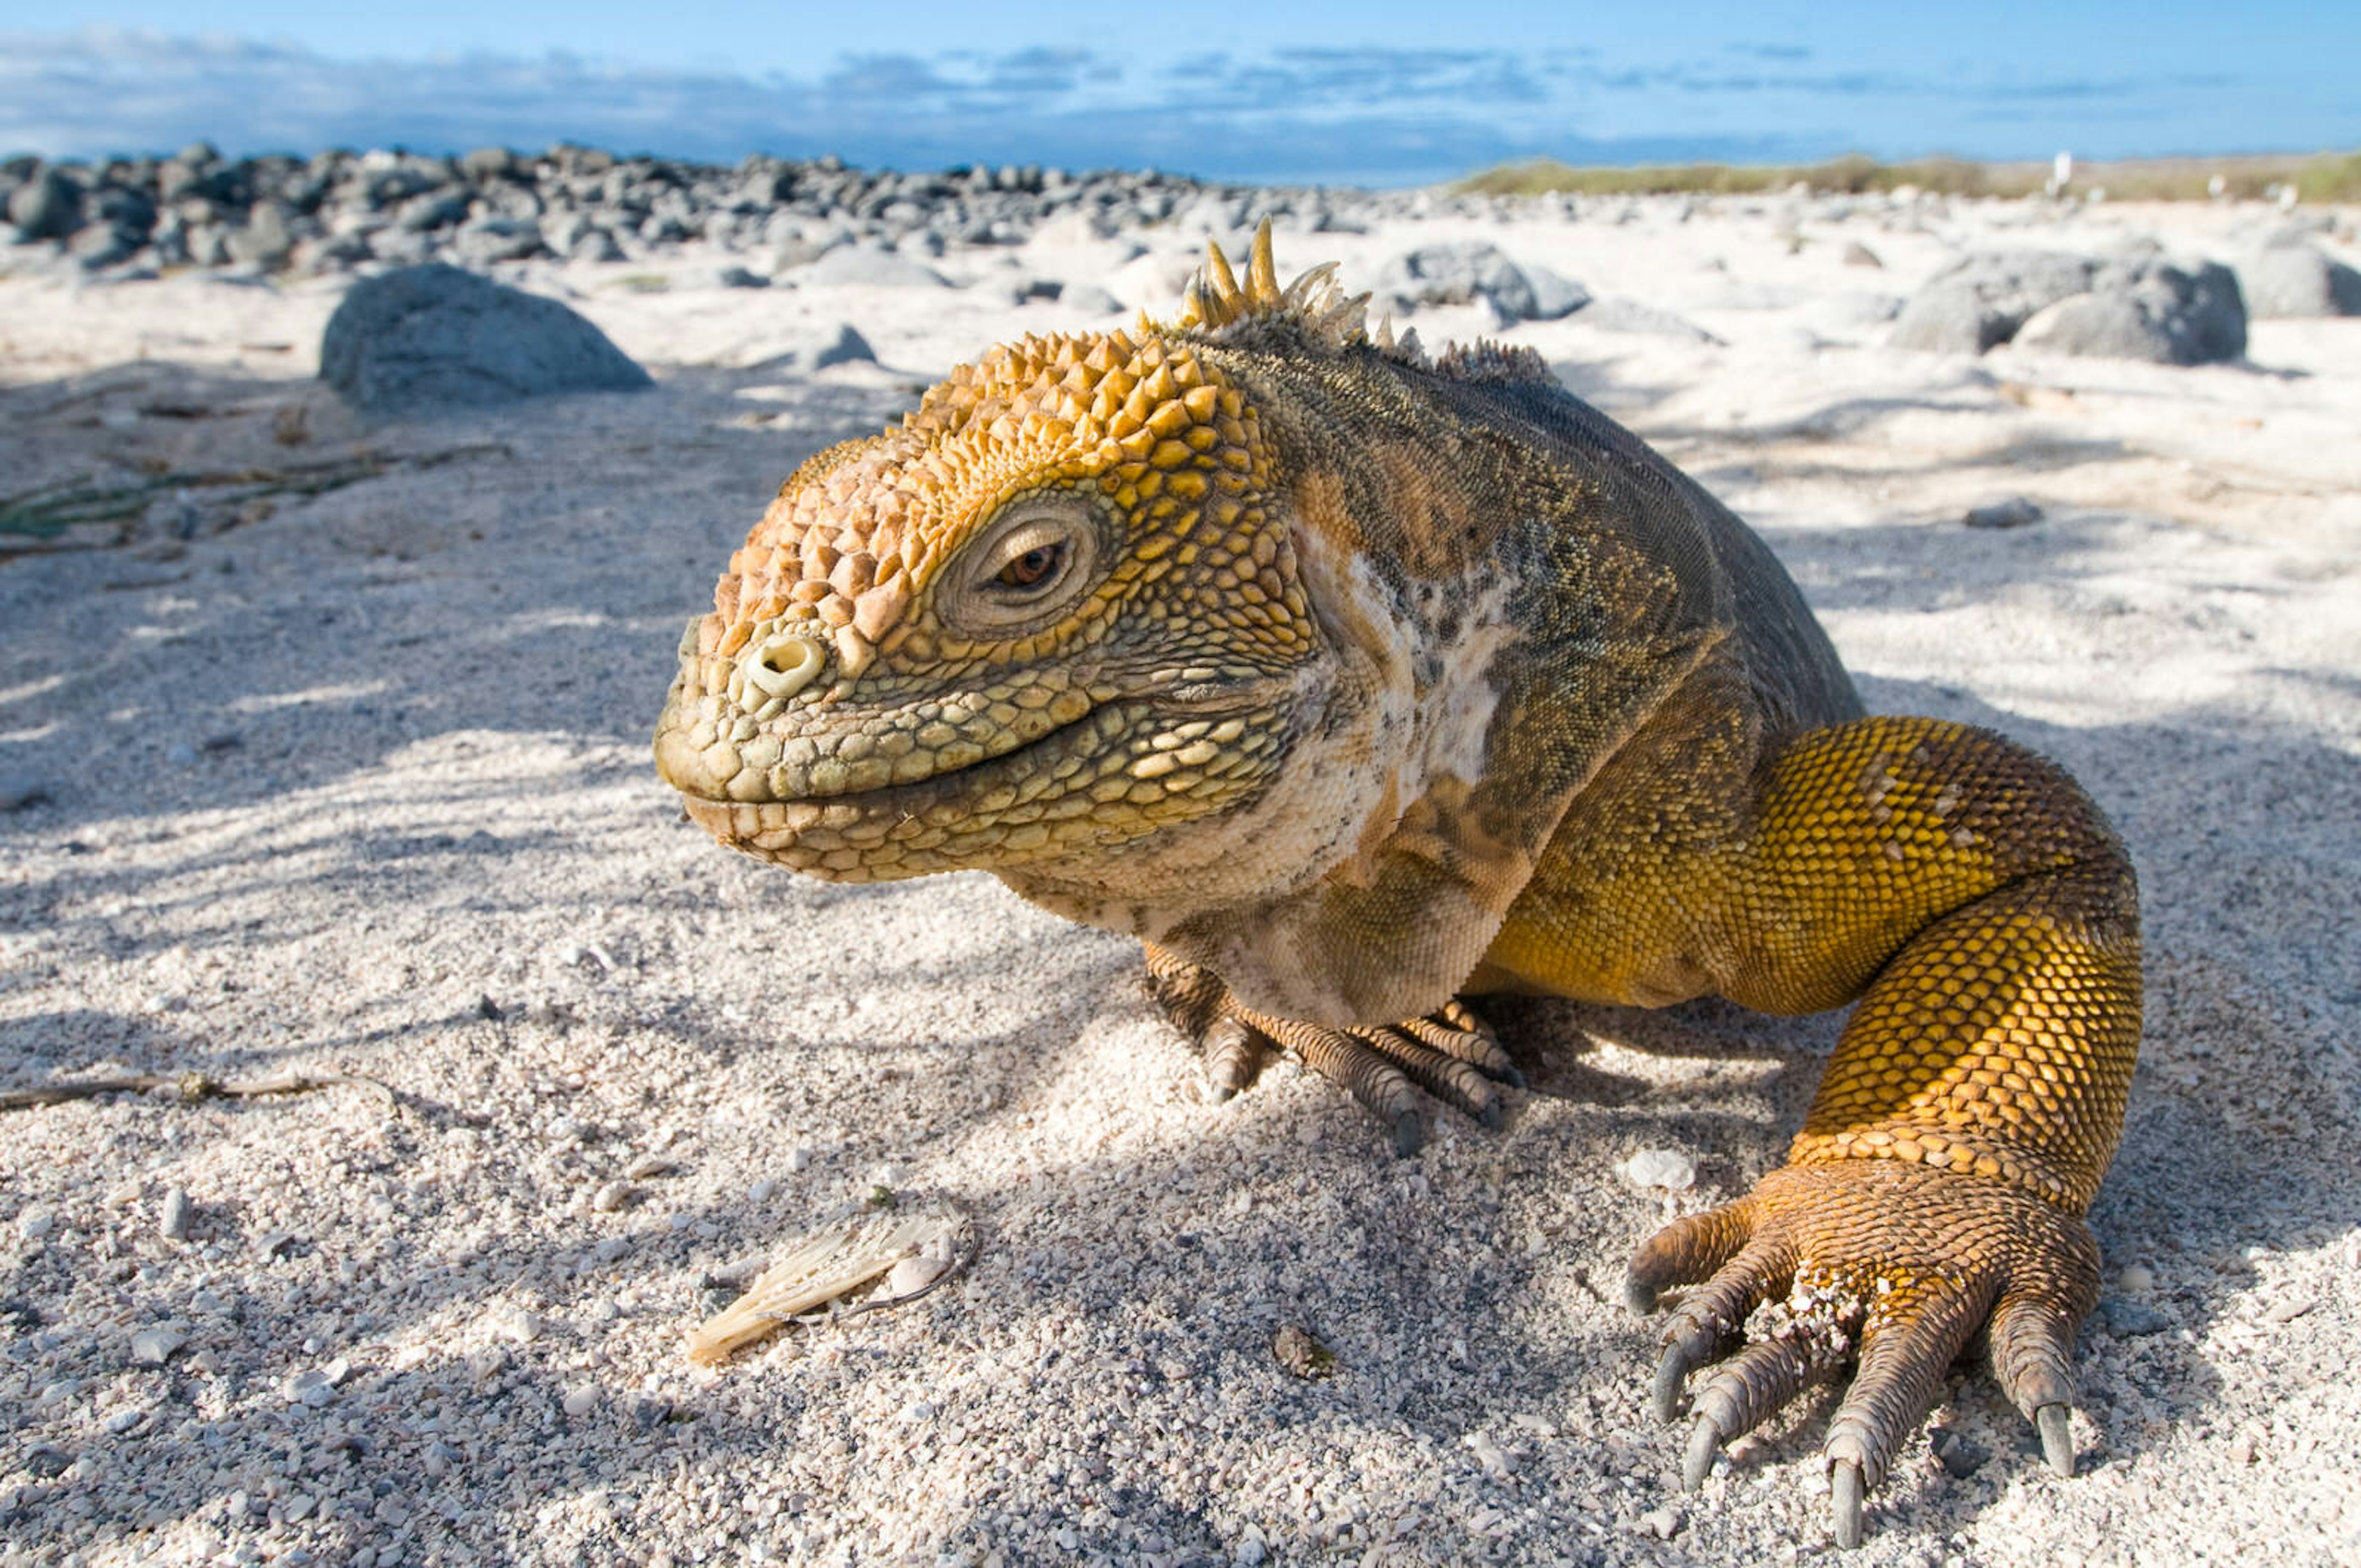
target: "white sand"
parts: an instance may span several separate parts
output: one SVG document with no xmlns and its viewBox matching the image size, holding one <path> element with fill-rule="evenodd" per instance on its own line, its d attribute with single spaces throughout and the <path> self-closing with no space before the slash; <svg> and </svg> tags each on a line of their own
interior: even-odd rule
<svg viewBox="0 0 2361 1568">
<path fill-rule="evenodd" d="M 179 545 L 168 497 L 128 546 L 0 557 L 0 775 L 45 784 L 49 799 L 0 815 L 0 1087 L 107 1072 L 346 1070 L 393 1087 L 184 1106 L 134 1096 L 0 1115 L 0 1563 L 1763 1563 L 1828 1551 L 1819 1398 L 1735 1451 L 1698 1497 L 1677 1492 L 1678 1437 L 1642 1409 L 1654 1332 L 1616 1304 L 1628 1252 L 1665 1214 L 1730 1197 L 1779 1159 L 1834 1029 L 1699 1005 L 1654 1015 L 1529 1003 L 1495 1014 L 1536 1081 L 1496 1135 L 1445 1112 L 1407 1163 L 1339 1092 L 1285 1067 L 1231 1105 L 1201 1103 L 1197 1058 L 1145 998 L 1133 948 L 1031 910 L 980 874 L 845 891 L 731 858 L 683 824 L 646 758 L 679 627 L 782 476 L 815 444 L 880 423 L 922 382 L 1000 335 L 1085 323 L 997 289 L 632 291 L 623 267 L 534 269 L 657 373 L 661 389 L 364 428 L 305 378 L 335 289 L 179 280 L 85 291 L 0 279 L 0 495 L 82 477 L 383 458 L 382 474 Z M 1707 327 L 1724 346 L 1554 323 L 1511 332 L 1751 518 L 1796 574 L 1875 707 L 1993 725 L 2063 761 L 2114 815 L 2142 872 L 2149 935 L 2149 1028 L 2124 1149 L 2095 1210 L 2111 1302 L 2081 1341 L 2081 1475 L 2058 1481 L 1981 1370 L 1956 1377 L 1933 1420 L 1988 1454 L 1955 1480 L 1919 1437 L 1872 1506 L 1864 1563 L 2361 1563 L 2354 1452 L 2361 1354 L 2361 948 L 2354 940 L 2361 755 L 2361 320 L 2257 324 L 2248 367 L 2172 369 L 1997 352 L 1979 361 L 1886 352 L 1872 308 L 2023 209 L 1964 210 L 1925 231 L 1814 220 L 1791 256 L 1768 208 L 1691 217 L 1652 203 L 1631 224 L 1439 220 L 1366 236 L 1283 236 L 1283 265 L 1341 256 L 1348 282 L 1409 243 L 1470 236 Z M 922 1301 L 692 1369 L 681 1342 L 737 1277 L 873 1183 L 964 1207 L 983 1240 L 971 1272 Z M 2140 232 L 2226 256 L 2266 221 L 2257 210 L 2115 209 L 2005 239 L 2085 250 Z M 802 377 L 759 365 L 833 321 L 854 322 L 886 361 Z M 1649 1147 L 1693 1156 L 1699 1182 L 1675 1198 L 1633 1190 L 1617 1166 Z M 1299 1381 L 1269 1349 L 1292 1324 L 1335 1352 L 1334 1379 Z M 1968 532 L 1961 511 L 2022 494 L 2048 511 L 2030 529 Z M 1114 247 L 1023 259 L 1122 292 Z M 172 1188 L 193 1204 L 185 1242 L 159 1234 Z M 306 444 L 272 438 L 283 405 L 308 410 Z M 1878 250 L 1884 271 L 1839 264 L 1847 237 Z M 611 1212 L 592 1200 L 654 1154 Z"/>
</svg>

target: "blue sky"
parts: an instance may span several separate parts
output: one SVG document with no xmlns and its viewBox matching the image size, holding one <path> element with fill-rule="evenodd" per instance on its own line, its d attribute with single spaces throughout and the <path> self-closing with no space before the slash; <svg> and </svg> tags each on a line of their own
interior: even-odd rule
<svg viewBox="0 0 2361 1568">
<path fill-rule="evenodd" d="M 698 4 L 697 0 L 408 0 L 367 9 L 294 0 L 67 0 L 42 5 L 39 30 L 0 25 L 0 149 L 71 155 L 166 149 L 204 137 L 233 152 L 389 145 L 445 151 L 496 142 L 533 148 L 561 139 L 730 162 L 753 150 L 914 168 L 976 161 L 1168 168 L 1215 178 L 1416 183 L 1532 154 L 1582 162 L 1809 159 L 1856 148 L 1891 159 L 1943 151 L 1993 159 L 2293 150 L 2361 145 L 2361 5 L 2261 1 L 2093 5 L 1883 4 L 1578 5 L 1526 2 L 1176 6 L 1108 4 L 1080 9 L 897 0 L 890 5 Z"/>
</svg>

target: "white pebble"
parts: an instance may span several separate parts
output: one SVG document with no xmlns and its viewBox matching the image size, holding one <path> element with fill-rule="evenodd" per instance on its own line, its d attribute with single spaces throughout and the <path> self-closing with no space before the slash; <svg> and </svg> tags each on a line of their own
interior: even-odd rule
<svg viewBox="0 0 2361 1568">
<path fill-rule="evenodd" d="M 751 1201 L 758 1205 L 768 1202 L 777 1190 L 777 1184 L 772 1178 L 758 1179 L 750 1188 L 748 1195 Z"/>
<path fill-rule="evenodd" d="M 335 1398 L 334 1384 L 321 1370 L 305 1370 L 290 1375 L 282 1383 L 281 1393 L 287 1403 L 314 1409 L 324 1407 Z"/>
<path fill-rule="evenodd" d="M 1680 1529 L 1681 1517 L 1669 1508 L 1658 1508 L 1642 1515 L 1639 1522 L 1659 1540 L 1668 1540 Z"/>
<path fill-rule="evenodd" d="M 159 1224 L 160 1233 L 167 1240 L 184 1241 L 189 1236 L 193 1206 L 185 1189 L 175 1185 L 168 1189 L 161 1201 Z"/>
<path fill-rule="evenodd" d="M 530 1343 L 540 1336 L 543 1325 L 533 1314 L 519 1307 L 510 1306 L 496 1309 L 488 1316 L 488 1326 L 494 1334 L 518 1343 Z"/>
<path fill-rule="evenodd" d="M 38 1205 L 26 1208 L 16 1218 L 16 1229 L 20 1237 L 27 1240 L 40 1240 L 50 1234 L 55 1228 L 57 1217 L 55 1210 L 48 1205 Z"/>
<path fill-rule="evenodd" d="M 2127 1266 L 2119 1272 L 2119 1286 L 2127 1294 L 2146 1294 L 2154 1288 L 2156 1281 L 2153 1271 L 2145 1266 L 2136 1264 Z"/>
<path fill-rule="evenodd" d="M 130 1343 L 133 1360 L 140 1365 L 161 1365 L 188 1343 L 188 1335 L 169 1327 L 153 1327 L 135 1332 Z"/>
<path fill-rule="evenodd" d="M 1471 1431 L 1462 1439 L 1487 1474 L 1495 1477 L 1505 1477 L 1512 1474 L 1516 1468 L 1515 1458 L 1485 1433 Z"/>
<path fill-rule="evenodd" d="M 639 1180 L 672 1173 L 676 1168 L 674 1162 L 656 1155 L 646 1155 L 633 1161 L 625 1170 L 624 1175 L 630 1180 Z"/>
<path fill-rule="evenodd" d="M 591 1207 L 598 1212 L 613 1212 L 620 1210 L 629 1202 L 632 1194 L 629 1184 L 621 1181 L 611 1181 L 599 1188 L 592 1197 Z"/>
<path fill-rule="evenodd" d="M 112 1435 L 121 1435 L 130 1432 L 148 1420 L 149 1412 L 144 1409 L 130 1409 L 115 1412 L 104 1420 L 104 1429 Z"/>
<path fill-rule="evenodd" d="M 919 1255 L 905 1257 L 895 1264 L 886 1277 L 884 1292 L 887 1299 L 907 1296 L 928 1286 L 942 1275 L 949 1266 L 947 1260 Z"/>
<path fill-rule="evenodd" d="M 600 1390 L 593 1385 L 575 1387 L 565 1394 L 562 1402 L 564 1410 L 570 1417 L 581 1417 L 588 1414 L 598 1407 L 600 1401 Z"/>
<path fill-rule="evenodd" d="M 1697 1172 L 1694 1161 L 1686 1154 L 1675 1149 L 1659 1148 L 1641 1151 L 1631 1156 L 1623 1168 L 1624 1176 L 1634 1185 L 1643 1189 L 1655 1188 L 1674 1191 L 1686 1190 L 1695 1184 Z"/>
<path fill-rule="evenodd" d="M 808 1146 L 797 1146 L 788 1153 L 786 1163 L 790 1173 L 800 1173 L 807 1169 L 812 1161 L 812 1153 Z"/>
</svg>

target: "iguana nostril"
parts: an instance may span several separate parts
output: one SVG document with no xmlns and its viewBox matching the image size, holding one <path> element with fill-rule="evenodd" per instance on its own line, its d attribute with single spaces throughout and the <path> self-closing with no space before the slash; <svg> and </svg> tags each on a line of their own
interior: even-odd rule
<svg viewBox="0 0 2361 1568">
<path fill-rule="evenodd" d="M 819 643 L 800 634 L 772 637 L 750 648 L 742 657 L 740 666 L 748 683 L 772 698 L 789 697 L 807 685 L 820 671 L 826 656 Z"/>
</svg>

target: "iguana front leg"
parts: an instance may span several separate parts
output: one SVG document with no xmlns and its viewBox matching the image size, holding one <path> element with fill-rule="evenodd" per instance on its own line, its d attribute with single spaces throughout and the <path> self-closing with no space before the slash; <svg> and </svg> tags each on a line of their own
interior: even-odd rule
<svg viewBox="0 0 2361 1568">
<path fill-rule="evenodd" d="M 1455 1000 L 1433 1014 L 1387 1026 L 1336 1029 L 1254 1012 L 1241 1005 L 1213 972 L 1180 959 L 1151 943 L 1143 944 L 1152 989 L 1178 1025 L 1199 1041 L 1205 1053 L 1208 1076 L 1218 1096 L 1225 1099 L 1249 1085 L 1270 1052 L 1283 1053 L 1350 1091 L 1358 1102 L 1390 1125 L 1398 1156 L 1415 1154 L 1423 1140 L 1419 1103 L 1422 1092 L 1454 1104 L 1495 1129 L 1503 1115 L 1495 1081 L 1521 1088 L 1524 1080 L 1485 1022 L 1463 1003 Z"/>
<path fill-rule="evenodd" d="M 2070 1474 L 2072 1337 L 2097 1298 L 2099 1255 L 2083 1219 L 2116 1144 L 2139 1034 L 2140 979 L 2135 879 L 2119 841 L 2064 773 L 1993 734 L 1928 720 L 1873 718 L 1806 736 L 1774 762 L 1752 833 L 1731 853 L 1687 870 L 1682 883 L 1708 967 L 1725 970 L 1724 993 L 1763 1011 L 1814 1011 L 1862 992 L 1785 1166 L 1736 1202 L 1677 1222 L 1642 1246 L 1630 1272 L 1632 1301 L 1644 1310 L 1668 1287 L 1695 1283 L 1668 1324 L 1655 1398 L 1668 1419 L 1689 1374 L 1720 1360 L 1694 1390 L 1686 1481 L 1700 1481 L 1721 1444 L 1757 1424 L 1807 1386 L 1859 1367 L 1827 1436 L 1839 1543 L 1861 1540 L 1861 1501 L 1935 1400 L 1946 1368 L 1982 1329 L 2004 1391 L 2037 1425 L 2051 1465 Z"/>
</svg>

